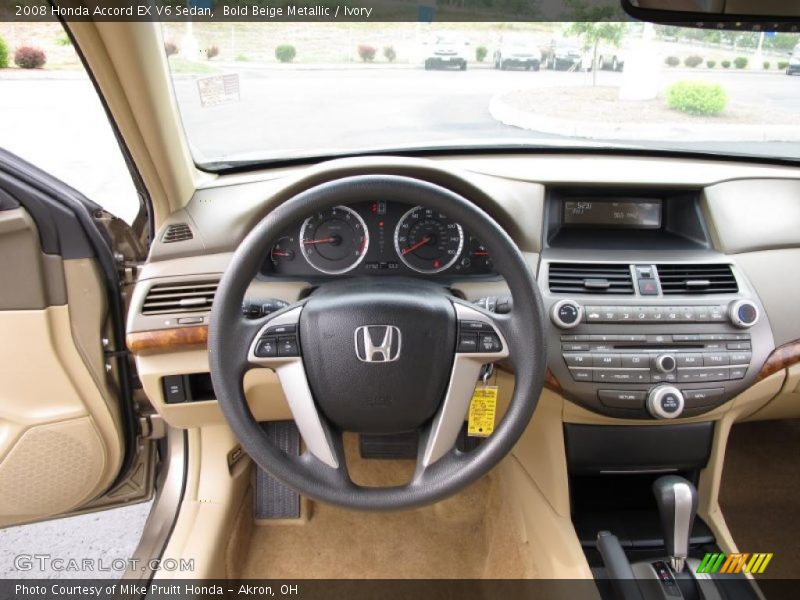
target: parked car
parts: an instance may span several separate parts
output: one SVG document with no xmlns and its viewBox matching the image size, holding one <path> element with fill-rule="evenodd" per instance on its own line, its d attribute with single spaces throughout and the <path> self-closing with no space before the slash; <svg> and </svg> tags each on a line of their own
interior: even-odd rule
<svg viewBox="0 0 800 600">
<path fill-rule="evenodd" d="M 586 54 L 577 38 L 557 38 L 552 40 L 549 44 L 542 49 L 542 57 L 546 68 L 557 70 L 582 70 L 590 64 L 591 60 L 586 61 Z"/>
<path fill-rule="evenodd" d="M 467 69 L 467 65 L 469 58 L 470 42 L 465 38 L 450 36 L 437 36 L 431 41 L 427 41 L 423 43 L 424 49 L 424 65 L 426 70 L 441 68 L 454 67 L 463 71 Z"/>
<path fill-rule="evenodd" d="M 602 45 L 598 48 L 596 64 L 599 70 L 623 71 L 625 62 L 625 48 L 611 45 Z"/>
<path fill-rule="evenodd" d="M 800 43 L 794 49 L 791 54 L 788 65 L 786 70 L 786 74 L 791 76 L 796 73 L 800 72 Z"/>
<path fill-rule="evenodd" d="M 497 47 L 494 52 L 493 58 L 495 68 L 504 70 L 516 67 L 520 67 L 526 69 L 536 71 L 540 69 L 542 58 L 541 50 L 530 39 L 504 36 L 499 39 Z"/>
</svg>

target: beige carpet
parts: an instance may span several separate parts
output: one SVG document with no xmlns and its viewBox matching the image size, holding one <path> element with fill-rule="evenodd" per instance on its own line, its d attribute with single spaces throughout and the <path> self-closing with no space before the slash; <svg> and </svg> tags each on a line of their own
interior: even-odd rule
<svg viewBox="0 0 800 600">
<path fill-rule="evenodd" d="M 482 479 L 460 494 L 435 505 L 408 511 L 388 513 L 355 512 L 309 502 L 308 521 L 301 522 L 254 524 L 252 518 L 252 510 L 248 499 L 239 516 L 239 521 L 228 552 L 229 576 L 245 578 L 486 578 L 527 578 L 532 576 L 530 561 L 523 556 L 525 546 L 519 541 L 496 476 Z M 348 463 L 353 479 L 365 484 L 396 483 L 408 478 L 413 470 L 412 461 L 363 460 L 357 457 L 354 438 L 348 441 Z"/>
<path fill-rule="evenodd" d="M 743 423 L 733 427 L 726 454 L 720 496 L 722 511 L 740 552 L 773 552 L 774 556 L 765 573 L 756 577 L 777 578 L 800 578 L 800 420 Z"/>
</svg>

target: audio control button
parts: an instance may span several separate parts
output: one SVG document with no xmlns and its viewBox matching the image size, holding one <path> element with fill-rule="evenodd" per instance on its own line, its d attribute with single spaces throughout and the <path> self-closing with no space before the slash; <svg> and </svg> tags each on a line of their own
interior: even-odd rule
<svg viewBox="0 0 800 600">
<path fill-rule="evenodd" d="M 732 352 L 728 354 L 730 364 L 733 365 L 749 365 L 749 364 L 753 355 L 749 352 Z"/>
<path fill-rule="evenodd" d="M 592 354 L 592 363 L 594 367 L 602 367 L 611 368 L 618 367 L 622 366 L 620 356 L 612 354 Z"/>
<path fill-rule="evenodd" d="M 564 354 L 563 357 L 567 365 L 571 367 L 584 367 L 584 368 L 592 366 L 593 358 L 591 354 L 585 353 L 580 354 L 576 353 L 574 354 Z"/>
<path fill-rule="evenodd" d="M 657 370 L 663 373 L 668 373 L 674 371 L 677 365 L 676 360 L 674 356 L 669 354 L 659 355 L 655 360 L 655 366 Z"/>
<path fill-rule="evenodd" d="M 718 352 L 716 353 L 707 353 L 703 355 L 703 362 L 704 366 L 724 366 L 729 365 L 729 355 L 726 353 Z"/>
<path fill-rule="evenodd" d="M 647 400 L 647 409 L 653 417 L 660 419 L 674 419 L 682 414 L 684 406 L 684 398 L 680 390 L 672 386 L 662 385 L 652 389 Z"/>
<path fill-rule="evenodd" d="M 702 354 L 695 354 L 681 353 L 677 355 L 677 365 L 679 368 L 684 367 L 702 367 L 704 362 Z"/>
<path fill-rule="evenodd" d="M 649 368 L 649 364 L 650 358 L 648 354 L 620 354 L 621 362 L 621 366 L 624 368 Z"/>
<path fill-rule="evenodd" d="M 606 390 L 598 390 L 598 398 L 603 405 L 610 408 L 632 409 L 632 410 L 644 408 L 644 403 L 648 393 L 644 391 Z"/>
<path fill-rule="evenodd" d="M 720 399 L 724 393 L 724 388 L 710 388 L 708 389 L 682 390 L 687 408 L 697 408 L 710 405 Z"/>
<path fill-rule="evenodd" d="M 569 369 L 573 379 L 580 382 L 592 382 L 593 378 L 593 373 L 592 369 L 580 368 L 571 368 Z"/>
</svg>

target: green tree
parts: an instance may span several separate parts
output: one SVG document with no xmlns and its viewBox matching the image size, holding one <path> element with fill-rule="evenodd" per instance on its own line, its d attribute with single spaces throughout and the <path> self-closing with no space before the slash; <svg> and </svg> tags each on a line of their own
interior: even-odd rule
<svg viewBox="0 0 800 600">
<path fill-rule="evenodd" d="M 594 6 L 588 7 L 581 2 L 569 2 L 573 7 L 578 20 L 571 25 L 567 31 L 568 34 L 577 35 L 583 39 L 584 47 L 592 50 L 592 85 L 596 87 L 597 73 L 597 53 L 599 45 L 603 41 L 616 47 L 620 45 L 628 23 L 616 21 L 611 21 L 612 18 L 618 18 L 618 7 L 606 6 Z"/>
</svg>

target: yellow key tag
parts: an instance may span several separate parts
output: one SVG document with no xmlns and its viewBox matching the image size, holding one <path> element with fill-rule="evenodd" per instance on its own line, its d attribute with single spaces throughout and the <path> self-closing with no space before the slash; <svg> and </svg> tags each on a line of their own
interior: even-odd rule
<svg viewBox="0 0 800 600">
<path fill-rule="evenodd" d="M 477 386 L 474 391 L 471 402 L 468 415 L 468 435 L 474 437 L 487 437 L 491 435 L 495 426 L 495 419 L 498 391 L 498 387 L 494 386 Z"/>
</svg>

